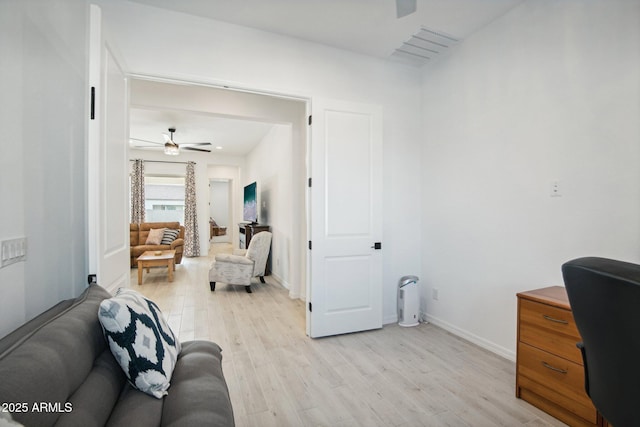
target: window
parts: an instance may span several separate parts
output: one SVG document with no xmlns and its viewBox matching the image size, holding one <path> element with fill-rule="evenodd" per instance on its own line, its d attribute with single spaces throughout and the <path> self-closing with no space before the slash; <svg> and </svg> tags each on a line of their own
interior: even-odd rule
<svg viewBox="0 0 640 427">
<path fill-rule="evenodd" d="M 145 200 L 146 222 L 168 222 L 177 221 L 184 225 L 184 210 L 185 204 L 184 200 L 185 194 L 185 177 L 153 176 L 145 176 Z"/>
</svg>

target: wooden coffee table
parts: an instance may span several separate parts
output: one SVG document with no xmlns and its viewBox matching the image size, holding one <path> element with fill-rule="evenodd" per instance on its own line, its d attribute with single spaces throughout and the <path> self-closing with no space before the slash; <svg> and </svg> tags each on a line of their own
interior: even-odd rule
<svg viewBox="0 0 640 427">
<path fill-rule="evenodd" d="M 166 266 L 168 271 L 168 278 L 169 282 L 173 282 L 173 273 L 175 269 L 175 250 L 165 250 L 161 251 L 146 251 L 137 259 L 138 265 L 138 285 L 142 285 L 143 269 L 146 268 L 149 274 L 149 267 Z"/>
</svg>

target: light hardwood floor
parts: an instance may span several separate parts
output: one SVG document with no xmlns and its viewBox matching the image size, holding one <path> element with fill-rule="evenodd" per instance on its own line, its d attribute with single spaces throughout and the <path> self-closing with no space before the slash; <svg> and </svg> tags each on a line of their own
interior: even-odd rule
<svg viewBox="0 0 640 427">
<path fill-rule="evenodd" d="M 154 269 L 144 275 L 142 286 L 137 286 L 137 269 L 131 271 L 131 286 L 157 303 L 182 341 L 197 339 L 213 340 L 223 348 L 223 369 L 230 393 L 237 426 L 473 426 L 564 426 L 560 422 L 514 396 L 515 364 L 497 356 L 430 324 L 422 324 L 411 329 L 387 324 L 383 329 L 320 339 L 310 339 L 305 334 L 305 309 L 302 301 L 290 299 L 286 290 L 268 276 L 266 285 L 254 281 L 252 294 L 247 294 L 243 288 L 219 284 L 215 292 L 209 291 L 208 268 L 215 251 L 226 250 L 228 245 L 215 244 L 207 257 L 186 259 L 177 267 L 173 282 L 167 282 L 166 269 Z"/>
</svg>

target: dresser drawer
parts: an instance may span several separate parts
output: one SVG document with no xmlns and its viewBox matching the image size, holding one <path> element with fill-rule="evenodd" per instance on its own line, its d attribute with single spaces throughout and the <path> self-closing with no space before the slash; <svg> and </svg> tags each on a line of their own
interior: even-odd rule
<svg viewBox="0 0 640 427">
<path fill-rule="evenodd" d="M 568 411 L 594 424 L 597 422 L 597 412 L 591 401 L 584 391 L 584 370 L 583 366 L 521 342 L 518 345 L 518 386 L 530 390 L 536 394 L 558 405 Z"/>
<path fill-rule="evenodd" d="M 550 352 L 579 364 L 582 364 L 582 356 L 576 345 L 581 339 L 573 318 L 571 311 L 545 304 L 524 299 L 519 300 L 519 340 L 530 345 Z"/>
</svg>

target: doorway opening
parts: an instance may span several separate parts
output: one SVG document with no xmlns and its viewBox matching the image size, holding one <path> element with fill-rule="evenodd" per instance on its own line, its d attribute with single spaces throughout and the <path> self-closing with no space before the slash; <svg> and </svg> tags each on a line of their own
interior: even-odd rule
<svg viewBox="0 0 640 427">
<path fill-rule="evenodd" d="M 210 179 L 209 184 L 209 202 L 210 214 L 209 218 L 210 228 L 209 232 L 211 243 L 231 243 L 231 230 L 233 222 L 232 199 L 232 181 L 228 179 L 221 179 Z"/>
<path fill-rule="evenodd" d="M 214 211 L 225 202 L 207 204 L 206 200 L 214 196 L 210 193 L 198 207 L 198 227 L 200 231 L 200 247 L 207 247 L 215 239 L 231 241 L 233 247 L 237 246 L 239 232 L 237 223 L 242 222 L 242 210 L 236 201 L 240 200 L 243 187 L 253 181 L 258 181 L 261 221 L 268 221 L 273 233 L 272 250 L 272 272 L 288 291 L 291 298 L 306 300 L 307 290 L 307 196 L 308 99 L 238 90 L 191 82 L 162 80 L 144 76 L 132 76 L 130 80 L 130 104 L 132 112 L 141 111 L 151 137 L 169 123 L 179 129 L 183 140 L 212 142 L 212 153 L 180 152 L 181 159 L 196 161 L 196 186 L 210 192 L 211 179 L 228 178 L 228 190 L 233 195 L 227 198 L 232 207 L 225 209 L 229 219 L 223 220 L 225 213 Z M 188 125 L 196 122 L 214 121 L 217 126 L 211 126 L 212 133 L 224 128 L 225 122 L 248 123 L 239 130 L 246 132 L 260 127 L 250 127 L 253 122 L 269 126 L 269 131 L 259 137 L 258 141 L 278 140 L 277 150 L 261 147 L 260 154 L 248 155 L 257 143 L 242 152 L 235 149 L 251 138 L 246 137 L 236 145 L 231 143 L 234 135 L 223 132 L 191 137 Z M 226 233 L 214 236 L 211 230 L 211 217 L 220 226 L 226 226 Z M 233 174 L 211 172 L 216 169 L 234 169 Z M 192 120 L 181 126 L 172 123 L 188 117 Z M 155 117 L 164 121 L 156 123 L 149 123 Z M 163 156 L 159 151 L 155 156 Z"/>
</svg>

